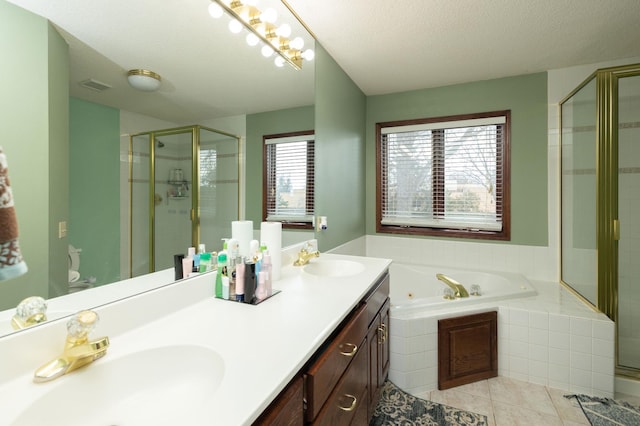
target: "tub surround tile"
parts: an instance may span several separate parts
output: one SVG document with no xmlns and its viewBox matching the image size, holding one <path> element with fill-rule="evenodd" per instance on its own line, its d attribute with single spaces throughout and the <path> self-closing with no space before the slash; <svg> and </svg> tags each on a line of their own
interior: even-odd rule
<svg viewBox="0 0 640 426">
<path fill-rule="evenodd" d="M 578 352 L 585 353 L 590 355 L 592 352 L 592 338 L 578 335 L 574 335 L 572 334 L 570 338 L 571 352 Z"/>
<path fill-rule="evenodd" d="M 549 314 L 546 312 L 529 312 L 529 322 L 530 328 L 538 330 L 542 330 L 549 331 Z"/>
<path fill-rule="evenodd" d="M 390 257 L 396 262 L 408 262 L 454 268 L 464 265 L 463 269 L 497 270 L 520 273 L 526 276 L 539 293 L 535 296 L 464 307 L 430 310 L 396 318 L 391 317 L 391 351 L 400 355 L 412 355 L 412 357 L 392 357 L 391 371 L 399 375 L 419 370 L 432 371 L 431 377 L 416 375 L 411 376 L 412 389 L 395 383 L 405 390 L 435 390 L 437 386 L 437 357 L 433 356 L 437 348 L 437 319 L 493 310 L 498 310 L 498 371 L 500 375 L 538 384 L 545 384 L 566 390 L 581 389 L 588 393 L 596 390 L 595 385 L 609 387 L 603 391 L 613 394 L 613 386 L 608 384 L 613 381 L 614 324 L 602 314 L 594 311 L 555 281 L 557 275 L 544 279 L 535 262 L 548 262 L 547 248 L 477 243 L 467 243 L 375 235 L 367 237 L 367 256 Z"/>
<path fill-rule="evenodd" d="M 565 333 L 550 331 L 549 334 L 549 347 L 558 349 L 569 350 L 570 348 L 570 333 Z"/>
<path fill-rule="evenodd" d="M 592 372 L 597 373 L 605 374 L 613 376 L 615 369 L 615 364 L 612 358 L 597 356 L 599 355 L 592 355 Z"/>
<path fill-rule="evenodd" d="M 529 328 L 529 343 L 532 344 L 548 347 L 549 341 L 549 334 L 548 330 L 533 328 Z"/>
<path fill-rule="evenodd" d="M 528 353 L 530 361 L 536 361 L 543 362 L 548 365 L 549 357 L 549 349 L 547 345 L 529 344 L 529 349 Z"/>
<path fill-rule="evenodd" d="M 583 336 L 587 337 L 591 337 L 592 333 L 592 323 L 589 319 L 574 317 L 570 317 L 570 333 L 573 335 Z"/>
<path fill-rule="evenodd" d="M 592 371 L 592 355 L 578 352 L 571 352 L 570 357 L 570 366 L 573 368 L 588 371 Z"/>
<path fill-rule="evenodd" d="M 592 336 L 599 339 L 610 341 L 614 341 L 615 331 L 615 323 L 608 321 L 592 321 Z"/>
<path fill-rule="evenodd" d="M 592 354 L 604 357 L 613 359 L 614 357 L 615 347 L 612 340 L 606 340 L 594 338 L 592 341 Z"/>
</svg>

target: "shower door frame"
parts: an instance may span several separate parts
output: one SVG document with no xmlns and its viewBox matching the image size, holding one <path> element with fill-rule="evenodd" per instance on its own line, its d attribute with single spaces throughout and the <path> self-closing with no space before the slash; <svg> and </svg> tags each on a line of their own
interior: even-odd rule
<svg viewBox="0 0 640 426">
<path fill-rule="evenodd" d="M 198 247 L 200 240 L 200 136 L 201 130 L 217 133 L 235 139 L 238 147 L 238 215 L 240 215 L 242 184 L 242 148 L 241 137 L 228 132 L 200 125 L 186 126 L 135 133 L 130 135 L 129 150 L 129 275 L 131 279 L 133 272 L 133 142 L 134 137 L 149 136 L 149 169 L 149 227 L 149 273 L 155 272 L 155 159 L 156 137 L 168 136 L 187 133 L 191 132 L 192 174 L 191 178 L 192 196 L 192 203 L 190 211 L 191 229 L 191 238 L 193 247 Z"/>
<path fill-rule="evenodd" d="M 597 70 L 560 102 L 560 129 L 562 129 L 562 105 L 595 78 L 596 83 L 596 223 L 597 279 L 597 306 L 578 293 L 566 282 L 562 278 L 562 261 L 560 262 L 561 270 L 560 282 L 572 292 L 594 308 L 602 312 L 615 322 L 616 329 L 615 362 L 616 374 L 640 378 L 640 369 L 624 367 L 619 364 L 617 329 L 619 324 L 618 309 L 618 290 L 619 268 L 618 262 L 620 231 L 618 197 L 618 86 L 619 79 L 629 77 L 640 76 L 640 63 L 622 66 L 605 68 Z M 562 141 L 559 145 L 561 160 L 562 158 Z M 561 213 L 559 226 L 563 227 Z M 562 174 L 562 159 L 559 166 Z M 562 258 L 562 238 L 560 251 Z"/>
</svg>

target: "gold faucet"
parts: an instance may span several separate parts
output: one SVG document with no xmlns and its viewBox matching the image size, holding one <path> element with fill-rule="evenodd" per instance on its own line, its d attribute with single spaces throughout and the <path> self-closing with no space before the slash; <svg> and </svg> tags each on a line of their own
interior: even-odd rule
<svg viewBox="0 0 640 426">
<path fill-rule="evenodd" d="M 454 291 L 454 296 L 457 298 L 461 298 L 470 297 L 467 291 L 463 285 L 451 278 L 443 274 L 436 274 L 436 278 L 444 283 Z"/>
<path fill-rule="evenodd" d="M 31 296 L 21 301 L 16 308 L 16 314 L 12 317 L 11 324 L 15 330 L 19 330 L 47 321 L 46 311 L 47 309 L 47 304 L 46 300 L 38 296 Z"/>
<path fill-rule="evenodd" d="M 294 261 L 294 266 L 302 266 L 307 264 L 311 258 L 315 257 L 319 257 L 320 253 L 317 249 L 317 240 L 308 240 L 304 245 L 298 254 L 298 257 L 296 261 Z"/>
<path fill-rule="evenodd" d="M 50 381 L 90 363 L 104 356 L 109 346 L 109 340 L 107 336 L 91 341 L 88 340 L 88 335 L 98 323 L 98 315 L 94 311 L 88 310 L 84 310 L 79 312 L 67 322 L 67 327 L 68 333 L 62 354 L 58 357 L 48 362 L 40 367 L 35 371 L 33 380 L 37 383 Z"/>
</svg>

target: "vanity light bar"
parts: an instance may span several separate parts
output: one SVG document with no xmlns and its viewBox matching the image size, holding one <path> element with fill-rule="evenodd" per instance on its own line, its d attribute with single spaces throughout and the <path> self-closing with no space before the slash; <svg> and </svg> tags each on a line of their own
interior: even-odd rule
<svg viewBox="0 0 640 426">
<path fill-rule="evenodd" d="M 268 46 L 273 48 L 274 52 L 280 56 L 296 70 L 301 70 L 302 66 L 302 55 L 301 50 L 290 47 L 290 40 L 286 37 L 280 36 L 276 34 L 277 28 L 274 24 L 262 21 L 260 17 L 262 13 L 257 7 L 245 4 L 238 0 L 227 1 L 219 0 L 211 0 L 216 3 Z"/>
</svg>

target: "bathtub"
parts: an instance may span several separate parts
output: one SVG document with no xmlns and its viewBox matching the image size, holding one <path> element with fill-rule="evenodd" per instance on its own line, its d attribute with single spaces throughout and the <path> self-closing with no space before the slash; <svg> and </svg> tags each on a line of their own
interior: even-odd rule
<svg viewBox="0 0 640 426">
<path fill-rule="evenodd" d="M 536 291 L 524 276 L 514 273 L 477 271 L 430 266 L 414 265 L 399 263 L 392 263 L 390 267 L 391 286 L 390 284 L 391 316 L 407 313 L 415 314 L 421 311 L 428 312 L 434 310 L 460 308 L 469 305 L 492 302 L 499 300 L 526 297 L 536 295 Z M 480 286 L 480 296 L 471 295 L 468 297 L 449 300 L 443 298 L 443 291 L 447 286 L 436 278 L 436 274 L 443 274 L 460 283 L 471 293 L 470 288 L 475 284 Z"/>
</svg>

